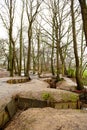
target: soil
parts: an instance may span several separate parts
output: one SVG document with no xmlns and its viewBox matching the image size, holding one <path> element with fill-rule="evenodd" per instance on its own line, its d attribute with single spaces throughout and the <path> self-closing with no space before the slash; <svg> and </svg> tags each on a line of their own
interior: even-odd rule
<svg viewBox="0 0 87 130">
<path fill-rule="evenodd" d="M 77 87 L 76 82 L 72 81 L 70 78 L 64 77 L 63 76 L 64 80 L 57 82 L 56 87 L 58 89 L 66 90 L 71 91 L 77 90 L 76 89 L 76 85 Z"/>
<path fill-rule="evenodd" d="M 9 72 L 4 69 L 1 69 L 0 67 L 0 78 L 7 77 L 9 76 Z"/>
<path fill-rule="evenodd" d="M 87 111 L 83 110 L 77 110 L 73 109 L 73 110 L 70 109 L 60 110 L 52 108 L 31 108 L 27 110 L 26 111 L 18 112 L 14 117 L 10 123 L 3 129 L 6 130 L 87 130 Z M 32 95 L 32 96 L 37 97 L 38 100 L 40 97 L 41 92 L 43 92 L 43 90 L 47 92 L 49 92 L 49 91 L 54 95 L 55 99 L 59 100 L 61 93 L 62 92 L 67 93 L 67 95 L 69 95 L 67 91 L 66 92 L 63 90 L 62 91 L 60 90 L 59 89 L 63 89 L 67 88 L 66 90 L 72 90 L 70 89 L 74 87 L 72 86 L 76 86 L 76 84 L 71 84 L 74 82 L 72 82 L 67 78 L 65 79 L 67 83 L 65 85 L 65 80 L 61 86 L 61 82 L 57 87 L 58 87 L 58 91 L 57 89 L 49 89 L 48 86 L 50 86 L 46 83 L 41 82 L 43 81 L 37 81 L 39 80 L 35 79 L 28 83 L 13 85 L 6 84 L 6 82 L 1 79 L 0 84 L 0 90 L 1 94 L 0 96 L 4 99 L 6 95 L 6 100 L 8 95 L 12 94 L 19 93 L 19 94 L 23 96 L 25 92 L 25 95 L 30 97 L 29 91 Z M 2 77 L 6 77 L 7 76 L 7 72 L 2 75 L 3 73 L 0 72 L 0 76 Z M 21 94 L 20 94 L 20 90 L 21 90 Z M 60 87 L 64 86 L 63 87 L 63 88 Z M 37 86 L 39 87 L 36 87 Z M 3 103 L 3 100 L 2 101 Z"/>
<path fill-rule="evenodd" d="M 67 110 L 59 110 L 52 108 L 32 108 L 30 109 L 29 109 L 21 113 L 16 115 L 9 125 L 3 130 L 87 130 L 87 111 L 79 110 L 65 109 Z"/>
</svg>

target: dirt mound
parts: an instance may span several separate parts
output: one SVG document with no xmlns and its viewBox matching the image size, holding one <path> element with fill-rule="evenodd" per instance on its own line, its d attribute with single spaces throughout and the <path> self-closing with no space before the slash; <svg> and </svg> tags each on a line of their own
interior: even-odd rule
<svg viewBox="0 0 87 130">
<path fill-rule="evenodd" d="M 76 89 L 76 83 L 72 81 L 72 80 L 68 78 L 64 78 L 64 80 L 57 82 L 56 87 L 58 89 L 66 90 L 71 91 L 77 90 Z"/>
<path fill-rule="evenodd" d="M 51 108 L 42 108 L 44 109 L 38 108 L 32 108 L 30 109 L 29 109 L 23 112 L 19 115 L 16 115 L 13 120 L 8 126 L 8 127 L 3 130 L 87 130 L 87 113 L 86 111 L 76 110 L 59 110 Z"/>
</svg>

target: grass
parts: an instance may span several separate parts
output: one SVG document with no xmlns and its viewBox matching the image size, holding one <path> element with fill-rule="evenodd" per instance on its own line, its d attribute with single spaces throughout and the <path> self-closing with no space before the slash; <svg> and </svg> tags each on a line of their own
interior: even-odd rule
<svg viewBox="0 0 87 130">
<path fill-rule="evenodd" d="M 87 70 L 85 70 L 83 74 L 83 78 L 87 78 Z"/>
<path fill-rule="evenodd" d="M 50 101 L 54 101 L 54 99 L 50 93 L 45 92 L 45 93 L 42 94 L 42 98 L 47 101 L 47 100 Z"/>
<path fill-rule="evenodd" d="M 87 87 L 87 70 L 85 70 L 82 76 L 82 80 L 84 86 L 85 84 Z M 68 77 L 73 78 L 75 78 L 75 69 L 68 69 L 67 73 L 68 71 Z"/>
<path fill-rule="evenodd" d="M 87 86 L 87 70 L 85 70 L 83 74 L 83 79 L 82 80 L 84 85 Z"/>
<path fill-rule="evenodd" d="M 79 98 L 77 94 L 72 93 L 70 94 L 62 94 L 63 101 L 68 102 L 66 101 L 70 101 L 74 102 L 78 100 Z"/>
<path fill-rule="evenodd" d="M 75 76 L 75 69 L 71 69 L 71 68 L 67 70 L 68 75 L 70 78 L 74 78 Z"/>
</svg>

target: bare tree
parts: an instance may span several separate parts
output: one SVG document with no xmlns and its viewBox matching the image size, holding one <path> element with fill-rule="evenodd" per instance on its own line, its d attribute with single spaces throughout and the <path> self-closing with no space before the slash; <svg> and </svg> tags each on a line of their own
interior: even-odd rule
<svg viewBox="0 0 87 130">
<path fill-rule="evenodd" d="M 74 0 L 71 0 L 71 10 L 72 22 L 72 26 L 73 40 L 73 45 L 75 58 L 76 68 L 76 79 L 77 85 L 77 89 L 80 90 L 84 87 L 83 86 L 82 82 L 80 78 L 80 66 L 78 54 L 77 49 L 77 45 L 76 34 L 75 21 L 74 8 Z"/>
<path fill-rule="evenodd" d="M 8 57 L 9 63 L 9 67 L 8 67 L 10 71 L 10 76 L 13 76 L 14 62 L 14 58 L 15 44 L 13 37 L 13 25 L 15 12 L 15 8 L 16 0 L 11 1 L 13 0 L 4 0 L 5 5 L 3 7 L 5 11 L 5 13 L 7 13 L 8 18 L 7 20 L 5 16 L 7 15 L 4 16 L 3 11 L 0 13 L 0 16 L 2 20 L 4 27 L 7 29 L 9 38 L 9 59 Z"/>
<path fill-rule="evenodd" d="M 30 77 L 29 76 L 30 65 L 31 51 L 31 46 L 32 32 L 32 26 L 37 14 L 38 14 L 38 10 L 40 6 L 41 2 L 38 0 L 35 2 L 34 0 L 29 0 L 31 1 L 26 0 L 26 9 L 28 21 L 29 26 L 28 24 L 28 47 L 27 60 L 26 74 L 26 76 Z M 35 6 L 34 1 L 36 4 Z M 33 6 L 33 4 L 34 4 L 34 5 Z"/>
<path fill-rule="evenodd" d="M 23 20 L 24 8 L 24 1 L 22 1 L 23 6 L 22 9 L 21 18 L 20 31 L 20 69 L 19 74 L 21 77 L 22 64 L 22 62 L 23 58 L 22 60 L 23 52 Z"/>
</svg>

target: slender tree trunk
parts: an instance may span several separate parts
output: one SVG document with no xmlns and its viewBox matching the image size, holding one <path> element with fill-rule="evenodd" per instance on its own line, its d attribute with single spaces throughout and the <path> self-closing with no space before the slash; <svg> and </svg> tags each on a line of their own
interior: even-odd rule
<svg viewBox="0 0 87 130">
<path fill-rule="evenodd" d="M 19 74 L 21 77 L 22 64 L 22 59 L 23 53 L 22 55 L 23 49 L 23 44 L 22 46 L 23 42 L 22 44 L 23 40 L 23 32 L 22 34 L 23 30 L 23 26 L 22 28 L 23 24 L 23 19 L 24 7 L 24 1 L 23 3 L 23 7 L 21 17 L 21 22 L 20 35 L 20 69 Z"/>
<path fill-rule="evenodd" d="M 57 42 L 57 44 L 56 54 L 57 56 L 57 79 L 59 80 L 60 79 L 59 74 L 60 73 L 59 70 L 60 70 L 59 65 L 59 52 L 58 47 L 59 49 L 58 44 Z"/>
<path fill-rule="evenodd" d="M 12 70 L 14 74 L 14 67 L 16 54 L 15 53 L 15 43 L 12 38 L 12 43 L 13 49 L 12 54 L 13 52 L 12 56 L 13 54 L 12 63 Z"/>
<path fill-rule="evenodd" d="M 45 71 L 46 71 L 46 67 L 45 56 L 45 47 L 43 47 L 43 51 L 42 62 L 42 71 L 40 72 Z"/>
<path fill-rule="evenodd" d="M 35 74 L 35 54 L 33 44 L 32 42 L 32 52 L 33 64 L 33 74 Z"/>
<path fill-rule="evenodd" d="M 12 15 L 12 0 L 10 0 L 10 7 L 9 11 L 10 17 L 10 22 L 9 35 L 9 45 L 10 43 L 9 48 L 9 64 L 10 68 L 9 66 L 10 70 L 10 76 L 13 76 L 13 62 L 12 64 L 13 60 L 13 52 L 12 39 L 12 26 L 13 22 Z"/>
<path fill-rule="evenodd" d="M 38 76 L 40 76 L 40 30 L 38 30 L 37 38 L 38 46 Z"/>
<path fill-rule="evenodd" d="M 19 73 L 19 65 L 17 56 L 15 56 L 15 60 L 16 72 Z"/>
<path fill-rule="evenodd" d="M 21 34 L 20 34 L 20 71 L 19 71 L 19 74 L 21 76 L 21 70 L 22 70 L 22 32 L 21 32 Z M 21 30 L 22 31 L 22 30 Z"/>
<path fill-rule="evenodd" d="M 61 20 L 58 21 L 60 21 L 59 34 L 59 50 L 60 58 L 62 65 L 61 64 L 62 68 L 62 75 L 65 75 L 66 71 L 66 68 L 64 58 L 62 50 L 60 45 L 61 39 Z"/>
<path fill-rule="evenodd" d="M 80 90 L 83 88 L 83 85 L 80 78 L 80 73 L 79 72 L 80 68 L 79 63 L 79 59 L 77 49 L 77 45 L 76 36 L 75 23 L 74 9 L 74 0 L 71 0 L 71 9 L 72 23 L 72 28 L 73 38 L 73 42 L 74 52 L 76 65 L 76 79 L 77 85 L 77 89 Z"/>
<path fill-rule="evenodd" d="M 55 75 L 53 61 L 54 63 L 53 59 L 54 61 L 54 32 L 55 20 L 53 15 L 53 21 L 52 34 L 52 47 L 51 60 L 51 67 L 52 75 Z"/>
<path fill-rule="evenodd" d="M 59 50 L 60 58 L 62 65 L 62 75 L 65 75 L 67 70 L 66 71 L 66 67 L 63 55 L 62 54 L 62 50 L 60 46 L 60 40 L 59 42 Z"/>
<path fill-rule="evenodd" d="M 33 1 L 31 0 L 30 1 L 26 0 L 26 11 L 29 25 L 28 30 L 28 48 L 27 61 L 26 75 L 26 76 L 30 78 L 29 74 L 31 59 L 31 46 L 32 32 L 32 27 L 33 23 L 35 20 L 37 13 L 38 15 L 38 10 L 40 6 L 41 3 L 37 0 L 36 2 L 36 6 L 33 6 Z M 35 8 L 36 8 L 36 9 L 35 10 Z"/>
<path fill-rule="evenodd" d="M 24 73 L 25 77 L 26 75 L 26 63 L 25 59 L 26 55 L 25 54 L 25 49 L 23 44 L 23 59 L 24 65 L 23 63 Z"/>
<path fill-rule="evenodd" d="M 55 21 L 56 19 L 55 31 L 56 39 L 56 43 L 57 49 L 56 50 L 57 62 L 57 78 L 59 81 L 60 77 L 59 75 L 60 73 L 59 60 L 59 42 L 58 35 L 59 37 L 58 32 L 58 25 L 57 16 L 56 18 Z"/>
<path fill-rule="evenodd" d="M 83 37 L 84 35 L 83 30 L 82 28 L 82 32 L 81 45 L 81 52 L 80 65 L 80 77 L 82 80 L 82 76 L 83 66 Z"/>
<path fill-rule="evenodd" d="M 18 74 L 18 69 L 16 63 L 16 58 L 15 56 L 14 64 L 14 68 L 15 74 Z"/>
<path fill-rule="evenodd" d="M 41 74 L 44 70 L 45 71 L 46 66 L 45 65 L 45 48 L 43 46 L 43 53 L 41 61 L 42 65 L 41 63 Z"/>
<path fill-rule="evenodd" d="M 8 58 L 8 63 L 7 66 L 8 64 L 7 69 L 9 72 L 10 70 L 9 66 L 10 68 L 9 60 L 9 56 Z"/>
<path fill-rule="evenodd" d="M 86 43 L 86 47 L 87 45 L 87 7 L 86 0 L 79 0 L 80 5 L 81 9 L 82 18 L 83 22 L 83 27 L 85 35 Z"/>
<path fill-rule="evenodd" d="M 26 76 L 30 78 L 29 73 L 30 69 L 31 57 L 31 44 L 32 32 L 32 27 L 30 23 L 28 30 L 28 48 L 27 61 L 27 65 L 26 72 Z"/>
</svg>

